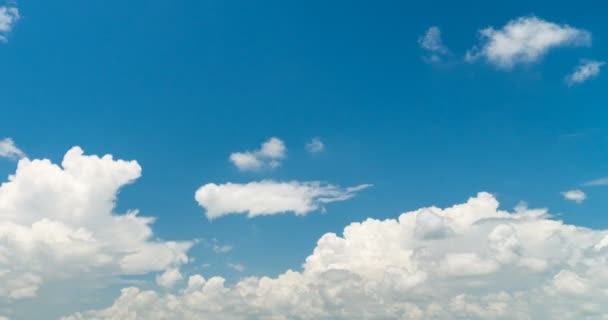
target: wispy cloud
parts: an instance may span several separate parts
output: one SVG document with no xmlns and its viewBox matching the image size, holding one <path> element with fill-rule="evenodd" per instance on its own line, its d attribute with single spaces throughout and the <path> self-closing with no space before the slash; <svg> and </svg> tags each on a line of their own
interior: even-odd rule
<svg viewBox="0 0 608 320">
<path fill-rule="evenodd" d="M 321 140 L 320 138 L 316 137 L 306 144 L 306 150 L 310 153 L 317 153 L 321 152 L 325 150 L 325 145 Z"/>
<path fill-rule="evenodd" d="M 500 69 L 510 69 L 517 64 L 538 62 L 549 50 L 557 47 L 570 46 L 591 46 L 591 33 L 585 30 L 572 27 L 568 25 L 561 25 L 532 16 L 528 17 L 522 17 L 509 21 L 501 30 L 490 27 L 481 30 L 480 34 L 482 43 L 467 52 L 466 60 L 471 61 L 483 58 Z"/>
<path fill-rule="evenodd" d="M 6 138 L 2 140 L 0 140 L 0 157 L 2 157 L 12 159 L 18 159 L 22 158 L 26 156 L 24 152 L 16 146 L 15 142 L 10 138 Z"/>
<path fill-rule="evenodd" d="M 608 186 L 608 177 L 605 177 L 590 181 L 589 181 L 583 184 L 583 186 Z"/>
<path fill-rule="evenodd" d="M 418 42 L 419 46 L 427 52 L 425 59 L 429 62 L 437 62 L 441 61 L 442 57 L 448 54 L 449 52 L 448 48 L 444 44 L 442 40 L 440 27 L 435 26 L 431 26 L 425 33 L 425 34 L 419 37 Z"/>
<path fill-rule="evenodd" d="M 227 267 L 236 271 L 241 272 L 245 271 L 245 267 L 241 264 L 235 263 L 227 263 Z"/>
<path fill-rule="evenodd" d="M 12 31 L 14 26 L 20 18 L 19 9 L 13 6 L 0 6 L 0 42 L 8 42 L 8 34 Z"/>
<path fill-rule="evenodd" d="M 206 211 L 207 218 L 212 219 L 221 217 L 230 214 L 245 214 L 249 217 L 278 214 L 292 212 L 298 215 L 303 215 L 321 208 L 328 203 L 348 200 L 356 195 L 359 191 L 371 187 L 368 183 L 354 187 L 344 188 L 316 181 L 310 182 L 293 181 L 289 182 L 278 182 L 270 180 L 263 181 L 240 184 L 230 183 L 217 185 L 212 183 L 204 185 L 196 191 L 195 199 Z"/>
<path fill-rule="evenodd" d="M 605 61 L 585 60 L 579 64 L 573 72 L 566 77 L 566 83 L 571 86 L 582 83 L 592 78 L 596 77 L 600 74 L 600 70 L 603 65 L 605 65 Z"/>
</svg>

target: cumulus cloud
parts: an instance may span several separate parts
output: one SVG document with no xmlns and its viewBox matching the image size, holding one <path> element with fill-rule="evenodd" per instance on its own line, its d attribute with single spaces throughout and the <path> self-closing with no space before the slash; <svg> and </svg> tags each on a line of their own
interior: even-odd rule
<svg viewBox="0 0 608 320">
<path fill-rule="evenodd" d="M 10 138 L 6 138 L 2 140 L 0 140 L 0 157 L 2 157 L 12 159 L 17 159 L 25 157 L 25 153 L 20 149 L 16 146 L 15 142 Z"/>
<path fill-rule="evenodd" d="M 570 190 L 561 193 L 564 198 L 564 199 L 568 200 L 573 201 L 580 204 L 580 203 L 584 202 L 587 198 L 587 196 L 583 191 L 579 190 Z"/>
<path fill-rule="evenodd" d="M 323 142 L 322 142 L 320 138 L 313 138 L 311 141 L 306 144 L 306 150 L 310 153 L 317 153 L 321 152 L 325 150 L 325 146 Z"/>
<path fill-rule="evenodd" d="M 5 43 L 8 39 L 8 35 L 12 30 L 14 26 L 20 18 L 19 9 L 13 6 L 0 6 L 0 41 Z"/>
<path fill-rule="evenodd" d="M 286 155 L 286 148 L 284 143 L 280 138 L 272 137 L 261 145 L 260 149 L 253 151 L 232 153 L 229 158 L 232 163 L 241 171 L 253 171 L 265 168 L 275 168 L 281 165 L 281 161 Z"/>
<path fill-rule="evenodd" d="M 277 182 L 269 180 L 244 184 L 229 183 L 220 185 L 212 183 L 204 185 L 195 192 L 195 199 L 206 211 L 207 218 L 212 219 L 231 214 L 245 214 L 249 217 L 265 215 L 271 215 L 289 212 L 293 212 L 297 215 L 304 215 L 312 211 L 322 208 L 323 204 L 347 200 L 355 196 L 357 192 L 369 187 L 367 184 L 348 188 L 341 188 L 337 186 L 316 181 L 310 182 L 293 181 L 289 182 Z"/>
<path fill-rule="evenodd" d="M 587 60 L 582 62 L 579 66 L 577 66 L 574 72 L 566 77 L 566 81 L 569 85 L 573 85 L 582 83 L 590 79 L 598 76 L 600 72 L 600 68 L 606 63 L 602 61 Z"/>
<path fill-rule="evenodd" d="M 40 287 L 51 281 L 79 282 L 90 276 L 94 278 L 141 274 L 175 268 L 188 262 L 187 252 L 193 243 L 155 240 L 150 226 L 155 219 L 139 216 L 137 211 L 131 211 L 124 214 L 115 214 L 113 210 L 119 189 L 135 180 L 141 176 L 141 168 L 136 161 L 115 160 L 110 154 L 102 157 L 84 155 L 83 150 L 76 146 L 66 153 L 60 166 L 45 159 L 21 159 L 14 174 L 0 186 L 0 299 L 5 298 L 15 299 L 35 296 Z M 161 282 L 167 283 L 168 273 Z"/>
<path fill-rule="evenodd" d="M 115 303 L 106 309 L 87 311 L 68 316 L 63 320 L 158 319 L 192 320 L 197 319 L 223 320 L 288 319 L 300 320 L 333 319 L 337 320 L 432 319 L 554 319 L 558 320 L 603 319 L 608 312 L 608 273 L 605 268 L 608 257 L 608 230 L 596 230 L 569 225 L 551 218 L 547 210 L 519 207 L 514 212 L 500 211 L 498 202 L 492 194 L 481 193 L 465 202 L 445 209 L 430 207 L 405 213 L 396 219 L 380 220 L 370 219 L 347 226 L 341 235 L 329 233 L 321 237 L 312 253 L 306 260 L 301 271 L 288 271 L 276 277 L 249 277 L 228 286 L 221 277 L 204 278 L 200 275 L 191 276 L 186 287 L 174 294 L 165 294 L 133 287 L 123 289 Z"/>
<path fill-rule="evenodd" d="M 509 69 L 517 64 L 538 62 L 549 50 L 559 47 L 568 46 L 591 46 L 591 35 L 588 31 L 572 27 L 568 25 L 561 25 L 532 16 L 529 17 L 522 17 L 509 21 L 502 29 L 496 29 L 489 27 L 480 31 L 481 45 L 468 51 L 465 59 L 472 61 L 482 58 L 502 69 Z"/>
<path fill-rule="evenodd" d="M 429 54 L 424 58 L 430 62 L 439 62 L 443 56 L 449 53 L 449 51 L 443 43 L 441 36 L 441 30 L 435 26 L 431 26 L 425 33 L 425 34 L 419 37 L 418 42 L 419 46 Z"/>
</svg>

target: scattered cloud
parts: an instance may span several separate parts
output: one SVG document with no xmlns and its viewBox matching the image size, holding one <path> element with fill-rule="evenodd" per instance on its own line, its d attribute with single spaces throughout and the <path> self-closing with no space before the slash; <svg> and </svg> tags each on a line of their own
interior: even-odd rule
<svg viewBox="0 0 608 320">
<path fill-rule="evenodd" d="M 10 138 L 6 138 L 2 140 L 0 140 L 0 157 L 12 159 L 18 159 L 22 158 L 26 156 L 24 152 L 17 147 L 14 141 Z"/>
<path fill-rule="evenodd" d="M 602 61 L 587 60 L 578 65 L 574 72 L 566 77 L 566 83 L 571 86 L 582 83 L 592 78 L 597 77 L 600 73 L 600 68 L 606 63 Z"/>
<path fill-rule="evenodd" d="M 227 253 L 233 250 L 233 246 L 224 244 L 219 244 L 219 242 L 214 238 L 212 242 L 212 248 L 214 252 L 220 254 Z"/>
<path fill-rule="evenodd" d="M 421 48 L 427 51 L 428 55 L 424 57 L 426 61 L 433 62 L 437 62 L 441 61 L 442 57 L 450 53 L 447 48 L 443 43 L 441 36 L 441 32 L 440 28 L 436 26 L 432 26 L 426 31 L 424 35 L 420 36 L 418 40 L 418 43 Z"/>
<path fill-rule="evenodd" d="M 467 52 L 466 59 L 472 61 L 483 58 L 501 69 L 510 69 L 517 64 L 533 63 L 539 60 L 550 50 L 558 47 L 569 46 L 591 46 L 591 33 L 585 30 L 572 27 L 568 25 L 561 25 L 532 16 L 522 17 L 509 21 L 501 30 L 490 27 L 480 30 L 481 44 Z"/>
<path fill-rule="evenodd" d="M 310 153 L 317 153 L 321 152 L 325 150 L 325 146 L 321 139 L 316 137 L 306 144 L 306 150 Z"/>
<path fill-rule="evenodd" d="M 245 267 L 243 265 L 239 264 L 232 263 L 228 263 L 227 266 L 228 267 L 238 272 L 243 272 L 245 271 Z"/>
<path fill-rule="evenodd" d="M 178 268 L 170 268 L 160 275 L 156 275 L 156 282 L 159 286 L 163 287 L 168 288 L 174 287 L 176 283 L 182 280 L 183 280 L 183 276 Z"/>
<path fill-rule="evenodd" d="M 21 159 L 14 174 L 0 186 L 0 297 L 15 299 L 35 296 L 40 287 L 46 283 L 61 280 L 68 286 L 83 282 L 90 277 L 98 281 L 121 275 L 134 275 L 167 270 L 175 270 L 190 260 L 186 254 L 193 242 L 162 241 L 155 238 L 150 226 L 155 219 L 139 216 L 137 211 L 130 211 L 124 214 L 113 213 L 119 189 L 141 177 L 141 168 L 136 161 L 114 160 L 110 154 L 102 157 L 85 155 L 82 149 L 75 147 L 66 152 L 61 167 L 46 159 Z M 160 283 L 169 283 L 176 275 L 169 272 L 159 278 Z"/>
<path fill-rule="evenodd" d="M 80 312 L 63 320 L 101 320 L 134 318 L 154 320 L 167 319 L 185 320 L 204 319 L 294 319 L 301 320 L 324 319 L 348 320 L 357 319 L 510 319 L 603 319 L 608 312 L 607 296 L 608 276 L 605 263 L 608 258 L 608 230 L 596 230 L 569 225 L 552 219 L 546 209 L 530 209 L 520 206 L 514 212 L 500 211 L 498 201 L 491 194 L 481 193 L 465 202 L 445 209 L 429 207 L 405 213 L 396 219 L 379 220 L 370 219 L 347 226 L 341 235 L 330 233 L 323 235 L 299 272 L 290 270 L 276 277 L 248 277 L 229 287 L 221 277 L 205 278 L 199 275 L 191 276 L 186 287 L 175 294 L 162 294 L 133 287 L 125 288 L 113 305 L 105 309 Z"/>
<path fill-rule="evenodd" d="M 587 196 L 583 191 L 579 190 L 570 190 L 561 193 L 565 200 L 573 201 L 580 204 L 580 203 L 584 202 L 587 198 Z"/>
<path fill-rule="evenodd" d="M 268 168 L 275 168 L 281 165 L 281 161 L 286 155 L 287 150 L 284 143 L 280 138 L 272 137 L 261 145 L 260 149 L 253 151 L 232 153 L 229 158 L 232 163 L 241 171 L 253 171 Z"/>
<path fill-rule="evenodd" d="M 230 183 L 218 185 L 213 183 L 207 184 L 198 189 L 195 194 L 195 199 L 206 211 L 206 215 L 208 219 L 218 218 L 229 214 L 247 214 L 248 218 L 264 215 L 271 215 L 289 212 L 293 212 L 297 215 L 303 215 L 320 208 L 327 203 L 347 200 L 353 197 L 357 192 L 372 186 L 366 184 L 349 188 L 341 188 L 337 186 L 316 181 L 310 182 L 293 181 L 289 182 L 277 182 L 270 180 L 243 184 Z"/>
<path fill-rule="evenodd" d="M 584 183 L 583 186 L 607 186 L 608 184 L 608 177 L 603 177 L 605 178 L 601 178 Z"/>
<path fill-rule="evenodd" d="M 12 31 L 14 26 L 20 18 L 19 9 L 13 6 L 0 6 L 0 42 L 8 42 L 8 34 Z"/>
</svg>

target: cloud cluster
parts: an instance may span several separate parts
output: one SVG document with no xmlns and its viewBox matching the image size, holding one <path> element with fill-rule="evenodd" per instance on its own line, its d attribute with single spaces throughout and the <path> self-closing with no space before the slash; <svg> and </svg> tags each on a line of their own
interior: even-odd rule
<svg viewBox="0 0 608 320">
<path fill-rule="evenodd" d="M 0 42 L 6 42 L 8 34 L 11 32 L 15 24 L 20 18 L 19 9 L 13 6 L 0 6 Z"/>
<path fill-rule="evenodd" d="M 582 83 L 594 77 L 598 76 L 600 72 L 600 68 L 606 63 L 602 61 L 587 60 L 582 62 L 579 66 L 577 66 L 574 72 L 566 77 L 566 82 L 570 85 L 574 85 Z"/>
<path fill-rule="evenodd" d="M 10 138 L 6 138 L 2 140 L 0 140 L 0 157 L 12 159 L 17 159 L 25 157 L 25 153 L 20 149 L 16 146 L 15 142 Z"/>
<path fill-rule="evenodd" d="M 511 212 L 501 210 L 495 197 L 487 193 L 481 193 L 465 202 L 445 209 L 430 207 L 402 214 L 398 219 L 379 220 L 371 219 L 347 226 L 341 236 L 331 233 L 322 236 L 312 254 L 306 259 L 301 272 L 288 271 L 276 277 L 248 277 L 229 287 L 220 277 L 205 278 L 199 275 L 191 276 L 185 288 L 173 294 L 162 294 L 133 287 L 124 289 L 114 304 L 106 309 L 87 311 L 68 316 L 63 320 L 158 319 L 192 320 L 197 319 L 247 320 L 264 319 L 285 320 L 342 319 L 346 320 L 423 319 L 577 319 L 605 319 L 608 312 L 608 272 L 605 267 L 608 260 L 608 231 L 582 228 L 551 219 L 546 210 L 520 207 Z"/>
<path fill-rule="evenodd" d="M 496 29 L 489 27 L 480 31 L 482 42 L 479 46 L 467 52 L 467 60 L 471 61 L 482 58 L 502 69 L 510 69 L 516 64 L 537 62 L 550 50 L 558 47 L 569 46 L 591 46 L 591 35 L 588 31 L 565 25 L 561 25 L 543 20 L 537 17 L 522 17 L 509 21 L 502 29 Z"/>
<path fill-rule="evenodd" d="M 136 161 L 114 160 L 110 154 L 102 157 L 84 155 L 83 150 L 75 146 L 65 154 L 61 166 L 54 164 L 49 160 L 32 160 L 24 158 L 19 161 L 15 174 L 10 176 L 8 181 L 0 185 L 0 299 L 15 299 L 35 296 L 39 288 L 47 282 L 60 281 L 81 281 L 88 277 L 97 278 L 136 274 L 175 269 L 188 261 L 187 252 L 193 243 L 154 240 L 150 226 L 154 219 L 139 216 L 136 211 L 116 215 L 113 211 L 119 189 L 140 177 L 141 169 Z M 166 274 L 161 282 L 168 283 L 167 279 L 174 275 Z"/>
<path fill-rule="evenodd" d="M 428 52 L 428 54 L 424 59 L 430 62 L 440 62 L 443 56 L 449 53 L 449 51 L 443 43 L 441 36 L 441 32 L 439 27 L 433 26 L 428 29 L 425 34 L 418 38 L 418 43 L 420 47 Z"/>
<path fill-rule="evenodd" d="M 286 148 L 284 143 L 280 138 L 272 137 L 261 145 L 260 149 L 253 151 L 232 153 L 229 158 L 232 163 L 241 171 L 253 171 L 265 168 L 275 168 L 281 165 L 281 161 L 286 155 Z"/>
<path fill-rule="evenodd" d="M 310 212 L 321 208 L 323 204 L 351 199 L 359 191 L 371 186 L 364 185 L 348 188 L 341 188 L 337 186 L 316 181 L 310 182 L 293 181 L 289 182 L 278 182 L 270 180 L 244 184 L 228 183 L 219 185 L 212 183 L 204 185 L 195 192 L 195 199 L 206 211 L 207 218 L 212 219 L 231 214 L 245 214 L 249 217 L 265 215 L 271 215 L 289 212 L 293 212 L 297 215 L 304 215 Z"/>
</svg>

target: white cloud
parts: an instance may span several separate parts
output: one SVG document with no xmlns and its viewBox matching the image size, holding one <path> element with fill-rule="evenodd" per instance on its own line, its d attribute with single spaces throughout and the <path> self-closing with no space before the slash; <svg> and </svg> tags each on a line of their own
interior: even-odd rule
<svg viewBox="0 0 608 320">
<path fill-rule="evenodd" d="M 598 61 L 588 60 L 582 62 L 575 70 L 574 72 L 566 77 L 566 81 L 569 85 L 573 85 L 585 82 L 589 79 L 598 76 L 600 72 L 600 68 L 606 63 L 602 61 Z"/>
<path fill-rule="evenodd" d="M 583 186 L 604 186 L 608 185 L 608 177 L 603 177 L 605 178 L 601 178 L 584 183 Z"/>
<path fill-rule="evenodd" d="M 311 141 L 306 144 L 306 150 L 310 153 L 317 153 L 321 152 L 325 150 L 325 146 L 323 142 L 319 139 L 321 138 L 313 138 Z"/>
<path fill-rule="evenodd" d="M 243 272 L 245 269 L 244 265 L 232 263 L 228 263 L 227 266 L 228 267 L 238 272 Z"/>
<path fill-rule="evenodd" d="M 433 26 L 428 29 L 425 34 L 419 37 L 418 42 L 420 47 L 428 52 L 428 56 L 425 57 L 426 60 L 432 62 L 439 62 L 443 55 L 449 54 L 449 51 L 443 43 L 441 36 L 441 31 L 439 27 Z"/>
<path fill-rule="evenodd" d="M 20 18 L 20 16 L 18 8 L 9 6 L 0 6 L 0 42 L 6 42 L 8 34 L 11 32 L 15 24 Z"/>
<path fill-rule="evenodd" d="M 159 275 L 156 276 L 156 283 L 160 286 L 167 288 L 172 288 L 175 284 L 183 279 L 183 277 L 179 269 L 177 268 L 168 268 L 163 274 Z"/>
<path fill-rule="evenodd" d="M 470 61 L 483 58 L 502 69 L 509 69 L 517 64 L 538 62 L 550 49 L 565 46 L 591 46 L 591 35 L 588 31 L 550 22 L 532 16 L 530 17 L 522 17 L 510 21 L 501 29 L 496 29 L 489 27 L 480 31 L 482 42 L 481 46 L 468 51 L 466 59 Z"/>
<path fill-rule="evenodd" d="M 212 219 L 231 214 L 245 214 L 249 217 L 265 215 L 271 215 L 289 212 L 293 212 L 297 215 L 304 215 L 312 211 L 322 208 L 323 204 L 350 199 L 359 191 L 371 185 L 362 185 L 344 189 L 336 186 L 315 181 L 311 182 L 300 182 L 296 181 L 286 182 L 277 182 L 270 180 L 240 184 L 230 183 L 218 185 L 213 183 L 207 184 L 199 188 L 195 194 L 195 199 L 206 211 L 207 218 Z"/>
<path fill-rule="evenodd" d="M 275 168 L 281 165 L 280 159 L 281 161 L 286 155 L 287 150 L 284 143 L 280 138 L 273 137 L 262 144 L 259 150 L 244 152 L 236 152 L 231 154 L 229 158 L 232 163 L 241 171 L 253 171 L 265 168 Z"/>
<path fill-rule="evenodd" d="M 215 253 L 219 253 L 219 254 L 223 253 L 227 253 L 231 251 L 232 251 L 233 247 L 231 245 L 221 244 L 216 240 L 218 239 L 213 239 L 212 244 L 212 248 Z"/>
<path fill-rule="evenodd" d="M 570 190 L 561 193 L 564 198 L 564 199 L 568 200 L 573 201 L 580 204 L 580 203 L 584 202 L 587 198 L 586 194 L 583 191 L 579 190 Z"/>
<path fill-rule="evenodd" d="M 155 219 L 139 216 L 135 210 L 122 215 L 113 212 L 117 195 L 120 188 L 136 180 L 141 174 L 141 168 L 136 161 L 114 160 L 110 154 L 102 157 L 84 155 L 80 148 L 74 147 L 65 154 L 61 167 L 48 160 L 31 160 L 24 158 L 19 161 L 15 174 L 0 186 L 0 297 L 15 299 L 35 296 L 39 288 L 48 282 L 60 281 L 77 285 L 89 277 L 96 279 L 123 275 L 142 274 L 174 268 L 188 262 L 187 252 L 193 243 L 154 240 L 150 226 Z"/>
<path fill-rule="evenodd" d="M 123 289 L 119 298 L 109 308 L 75 314 L 64 320 L 159 319 L 191 320 L 198 319 L 220 320 L 255 319 L 299 320 L 330 319 L 340 320 L 429 319 L 552 319 L 556 320 L 603 319 L 608 312 L 608 272 L 606 266 L 608 247 L 600 246 L 608 235 L 608 230 L 596 230 L 569 225 L 551 219 L 546 210 L 519 207 L 513 212 L 499 210 L 497 200 L 489 193 L 481 193 L 465 202 L 446 209 L 431 207 L 405 213 L 396 219 L 380 220 L 370 219 L 347 226 L 341 235 L 330 233 L 323 235 L 299 272 L 289 270 L 277 277 L 248 277 L 228 287 L 223 278 L 215 277 L 207 279 L 199 275 L 191 276 L 187 286 L 176 294 L 161 294 L 132 287 Z"/>
<path fill-rule="evenodd" d="M 6 138 L 2 140 L 0 140 L 0 157 L 2 157 L 12 159 L 17 159 L 25 157 L 25 153 L 17 147 L 14 141 L 10 138 Z"/>
</svg>

